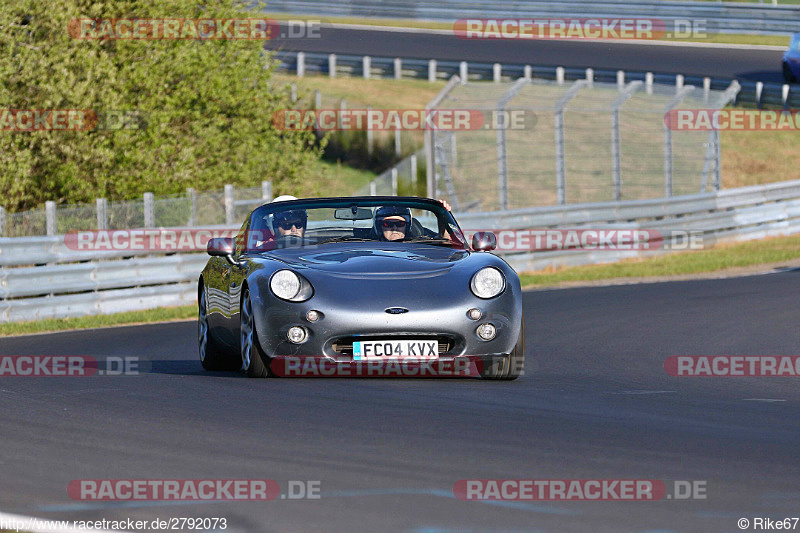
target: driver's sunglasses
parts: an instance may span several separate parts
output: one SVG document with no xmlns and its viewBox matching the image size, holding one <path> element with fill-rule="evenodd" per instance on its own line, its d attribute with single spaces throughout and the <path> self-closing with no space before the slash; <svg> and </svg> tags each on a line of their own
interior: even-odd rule
<svg viewBox="0 0 800 533">
<path fill-rule="evenodd" d="M 293 227 L 299 229 L 303 229 L 304 225 L 301 220 L 285 220 L 287 221 L 282 221 L 278 223 L 279 227 L 285 230 L 289 230 L 293 228 Z"/>
<path fill-rule="evenodd" d="M 382 227 L 386 229 L 396 229 L 394 228 L 402 229 L 406 227 L 406 222 L 403 220 L 398 221 L 394 220 L 384 220 L 382 223 Z"/>
</svg>

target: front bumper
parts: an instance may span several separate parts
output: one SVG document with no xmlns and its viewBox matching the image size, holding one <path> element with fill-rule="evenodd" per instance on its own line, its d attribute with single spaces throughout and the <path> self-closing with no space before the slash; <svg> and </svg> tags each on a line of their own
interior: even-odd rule
<svg viewBox="0 0 800 533">
<path fill-rule="evenodd" d="M 256 329 L 261 347 L 268 356 L 322 356 L 340 362 L 353 361 L 353 355 L 341 347 L 354 340 L 389 340 L 407 338 L 440 340 L 439 358 L 443 360 L 461 356 L 491 356 L 510 353 L 518 341 L 522 319 L 520 306 L 511 290 L 493 300 L 480 300 L 470 294 L 458 301 L 436 306 L 426 305 L 425 309 L 406 304 L 409 312 L 400 314 L 387 314 L 384 309 L 391 306 L 380 302 L 356 306 L 328 304 L 315 298 L 303 303 L 267 302 L 255 311 Z M 288 340 L 287 333 L 292 326 L 301 326 L 308 332 L 304 343 L 296 344 Z M 498 332 L 491 341 L 484 341 L 477 334 L 478 327 L 485 323 L 492 323 Z M 477 307 L 483 311 L 482 319 L 474 320 L 467 315 L 468 310 Z M 321 317 L 317 322 L 308 322 L 306 312 L 313 309 L 320 313 Z M 398 299 L 393 297 L 392 302 L 396 304 Z"/>
</svg>

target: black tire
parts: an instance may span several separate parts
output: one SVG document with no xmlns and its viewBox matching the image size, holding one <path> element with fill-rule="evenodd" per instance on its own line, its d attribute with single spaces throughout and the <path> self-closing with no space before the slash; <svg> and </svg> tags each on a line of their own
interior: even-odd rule
<svg viewBox="0 0 800 533">
<path fill-rule="evenodd" d="M 200 360 L 204 369 L 210 371 L 238 370 L 237 360 L 224 351 L 219 345 L 212 335 L 208 326 L 208 302 L 205 287 L 201 287 L 198 296 L 198 348 Z"/>
<path fill-rule="evenodd" d="M 484 379 L 493 380 L 504 380 L 509 381 L 517 379 L 523 373 L 525 351 L 524 326 L 524 316 L 520 328 L 520 335 L 516 344 L 512 352 L 508 355 L 494 358 L 490 361 L 485 361 L 483 370 L 481 374 Z"/>
<path fill-rule="evenodd" d="M 785 82 L 790 84 L 795 83 L 798 81 L 791 69 L 788 63 L 783 62 L 783 75 Z"/>
<path fill-rule="evenodd" d="M 270 359 L 261 349 L 256 332 L 256 328 L 252 310 L 249 289 L 245 288 L 242 295 L 240 314 L 240 343 L 241 367 L 247 376 L 253 378 L 263 378 L 272 376 L 272 372 L 270 366 Z"/>
</svg>

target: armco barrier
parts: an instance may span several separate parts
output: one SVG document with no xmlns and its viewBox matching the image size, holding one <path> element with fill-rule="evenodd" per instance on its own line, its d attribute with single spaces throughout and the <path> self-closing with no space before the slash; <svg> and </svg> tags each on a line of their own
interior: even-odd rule
<svg viewBox="0 0 800 533">
<path fill-rule="evenodd" d="M 725 90 L 733 80 L 726 78 L 716 78 L 659 73 L 655 64 L 652 72 L 636 71 L 625 71 L 579 68 L 567 68 L 510 63 L 498 64 L 482 62 L 465 62 L 430 59 L 403 58 L 399 61 L 390 57 L 367 56 L 369 68 L 365 73 L 365 56 L 283 51 L 276 51 L 275 55 L 281 70 L 297 73 L 300 69 L 305 74 L 339 75 L 394 79 L 411 78 L 443 81 L 460 74 L 462 68 L 466 68 L 468 81 L 512 81 L 528 75 L 538 79 L 573 81 L 586 78 L 589 70 L 594 82 L 618 83 L 620 71 L 625 82 L 647 81 L 650 75 L 654 84 L 677 84 L 688 85 L 715 90 Z M 750 107 L 789 108 L 795 109 L 800 107 L 800 90 L 785 84 L 738 80 L 742 87 L 734 103 Z M 773 66 L 779 70 L 780 63 Z"/>
<path fill-rule="evenodd" d="M 89 254 L 69 249 L 64 243 L 64 237 L 0 238 L 0 322 L 6 322 L 111 313 L 194 303 L 196 298 L 196 281 L 208 257 L 202 253 L 173 254 L 157 256 L 152 251 L 135 253 L 130 250 Z M 742 240 L 800 233 L 800 180 L 664 199 L 541 207 L 500 212 L 456 214 L 464 231 L 566 228 L 619 228 L 657 230 L 665 235 L 672 231 L 694 231 L 717 240 Z M 506 253 L 502 256 L 518 271 L 537 270 L 550 266 L 575 265 L 616 261 L 623 258 L 665 253 L 663 248 L 650 251 L 602 250 L 559 250 L 539 252 Z"/>
</svg>

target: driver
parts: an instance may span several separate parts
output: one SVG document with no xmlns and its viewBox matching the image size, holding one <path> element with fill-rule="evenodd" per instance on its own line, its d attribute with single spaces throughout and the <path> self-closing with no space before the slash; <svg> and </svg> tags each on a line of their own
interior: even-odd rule
<svg viewBox="0 0 800 533">
<path fill-rule="evenodd" d="M 397 241 L 405 239 L 410 228 L 412 219 L 410 209 L 406 207 L 394 206 L 383 206 L 376 209 L 374 220 L 374 230 L 380 240 L 387 241 Z"/>
<path fill-rule="evenodd" d="M 273 227 L 275 234 L 278 238 L 282 237 L 291 236 L 301 238 L 303 237 L 307 222 L 307 214 L 305 210 L 293 210 L 275 213 L 273 219 Z"/>
<path fill-rule="evenodd" d="M 307 223 L 307 212 L 302 209 L 288 211 L 278 212 L 274 214 L 272 223 L 274 232 L 277 238 L 288 237 L 288 236 L 302 238 L 304 234 Z M 285 195 L 274 199 L 272 203 L 291 200 L 297 200 L 295 196 Z"/>
</svg>

